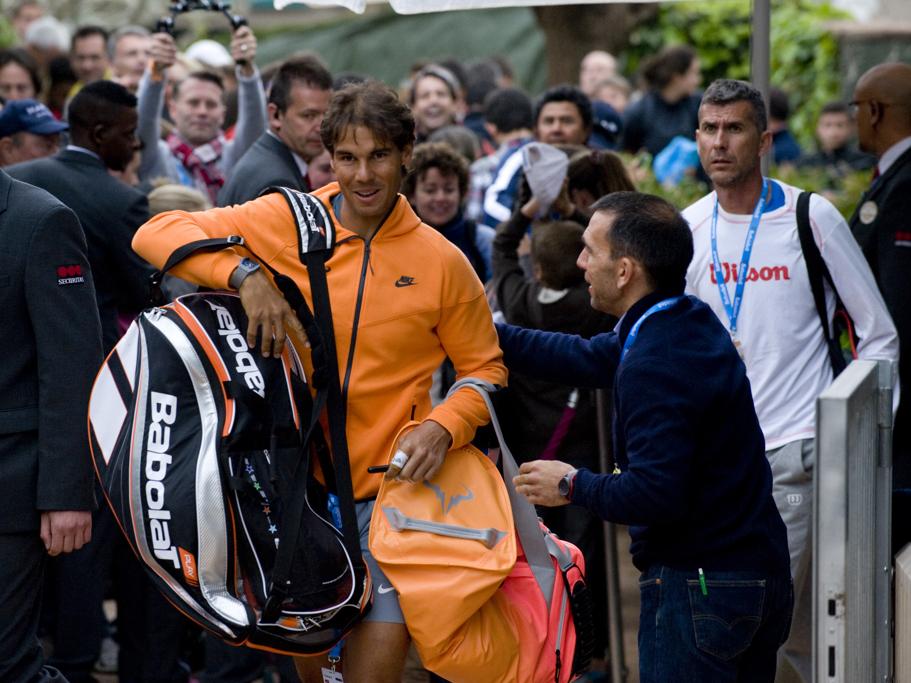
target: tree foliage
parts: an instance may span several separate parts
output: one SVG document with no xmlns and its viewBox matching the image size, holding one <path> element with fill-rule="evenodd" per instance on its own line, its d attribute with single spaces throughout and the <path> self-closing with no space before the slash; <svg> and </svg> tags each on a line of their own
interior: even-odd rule
<svg viewBox="0 0 911 683">
<path fill-rule="evenodd" d="M 838 44 L 826 27 L 828 22 L 847 17 L 842 11 L 814 0 L 772 0 L 771 23 L 771 83 L 789 94 L 793 113 L 789 125 L 804 145 L 811 144 L 816 117 L 823 104 L 840 96 L 842 90 L 838 70 Z M 750 79 L 751 4 L 750 0 L 725 0 L 714 2 L 690 1 L 664 4 L 655 19 L 642 25 L 631 33 L 629 47 L 625 53 L 627 73 L 635 73 L 644 59 L 667 45 L 687 44 L 696 48 L 700 56 L 704 84 L 718 78 Z"/>
</svg>

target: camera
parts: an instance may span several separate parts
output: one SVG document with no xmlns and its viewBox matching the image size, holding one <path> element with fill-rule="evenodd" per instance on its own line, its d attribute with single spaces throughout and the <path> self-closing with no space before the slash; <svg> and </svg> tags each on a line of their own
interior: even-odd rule
<svg viewBox="0 0 911 683">
<path fill-rule="evenodd" d="M 165 32 L 173 36 L 176 18 L 181 14 L 193 11 L 207 11 L 218 12 L 224 15 L 229 21 L 233 32 L 243 26 L 247 25 L 247 21 L 243 16 L 232 14 L 230 3 L 220 1 L 200 0 L 174 0 L 169 7 L 169 14 L 159 19 L 156 25 L 155 32 Z"/>
</svg>

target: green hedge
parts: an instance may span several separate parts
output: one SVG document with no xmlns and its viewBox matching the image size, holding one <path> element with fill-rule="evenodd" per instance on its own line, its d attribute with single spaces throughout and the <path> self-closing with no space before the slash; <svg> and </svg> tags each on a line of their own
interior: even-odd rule
<svg viewBox="0 0 911 683">
<path fill-rule="evenodd" d="M 841 90 L 837 66 L 838 58 L 837 42 L 825 27 L 827 22 L 848 16 L 825 3 L 812 0 L 773 0 L 771 15 L 771 82 L 789 94 L 792 107 L 790 126 L 804 147 L 811 147 L 816 116 L 823 104 L 839 97 Z M 711 2 L 665 3 L 656 18 L 631 33 L 629 49 L 624 53 L 627 73 L 635 73 L 643 60 L 667 45 L 686 44 L 693 46 L 700 54 L 704 85 L 717 78 L 749 79 L 750 73 L 751 3 L 747 0 L 718 0 Z"/>
<path fill-rule="evenodd" d="M 833 177 L 824 170 L 815 168 L 798 168 L 789 165 L 771 169 L 770 176 L 790 185 L 822 194 L 831 201 L 846 219 L 850 218 L 861 195 L 870 183 L 870 171 L 857 172 L 841 177 Z M 685 208 L 707 193 L 708 189 L 704 184 L 690 177 L 686 177 L 676 186 L 665 186 L 658 182 L 651 170 L 651 161 L 648 155 L 641 154 L 635 157 L 624 154 L 623 158 L 634 178 L 637 190 L 663 197 L 680 210 Z"/>
</svg>

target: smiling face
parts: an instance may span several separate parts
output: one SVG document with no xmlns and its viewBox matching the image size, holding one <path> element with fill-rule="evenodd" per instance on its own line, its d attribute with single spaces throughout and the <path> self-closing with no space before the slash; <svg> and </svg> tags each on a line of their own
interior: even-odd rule
<svg viewBox="0 0 911 683">
<path fill-rule="evenodd" d="M 410 162 L 411 147 L 400 150 L 392 143 L 376 139 L 372 131 L 363 125 L 346 129 L 341 137 L 335 144 L 332 156 L 332 166 L 338 180 L 343 197 L 341 216 L 344 226 L 366 238 L 372 234 L 397 200 L 402 178 L 402 167 Z"/>
<path fill-rule="evenodd" d="M 736 187 L 760 173 L 760 157 L 768 151 L 771 144 L 771 134 L 767 131 L 760 133 L 753 117 L 752 105 L 746 101 L 737 101 L 725 104 L 703 104 L 699 111 L 699 126 L 696 137 L 701 164 L 715 186 L 725 188 Z"/>
<path fill-rule="evenodd" d="M 439 168 L 431 167 L 416 181 L 413 201 L 416 213 L 426 223 L 437 228 L 444 226 L 452 220 L 457 214 L 461 201 L 458 178 L 453 174 L 442 174 Z"/>
<path fill-rule="evenodd" d="M 418 129 L 424 134 L 428 134 L 438 129 L 455 122 L 457 103 L 446 83 L 437 77 L 430 75 L 425 75 L 414 83 L 414 102 L 412 108 Z"/>
<path fill-rule="evenodd" d="M 223 91 L 213 82 L 188 76 L 180 85 L 170 105 L 169 110 L 178 132 L 186 141 L 195 146 L 205 144 L 218 136 L 225 117 L 225 106 L 223 102 Z"/>
</svg>

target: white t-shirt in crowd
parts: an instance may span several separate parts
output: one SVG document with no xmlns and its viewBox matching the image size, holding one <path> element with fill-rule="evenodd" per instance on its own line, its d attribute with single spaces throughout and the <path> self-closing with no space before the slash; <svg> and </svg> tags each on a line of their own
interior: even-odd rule
<svg viewBox="0 0 911 683">
<path fill-rule="evenodd" d="M 815 399 L 832 382 L 833 374 L 798 235 L 796 221 L 797 188 L 775 181 L 784 194 L 784 204 L 763 213 L 755 239 L 736 329 L 768 451 L 796 440 L 815 436 Z M 853 320 L 860 341 L 857 349 L 859 358 L 893 361 L 896 406 L 898 395 L 897 378 L 898 340 L 896 331 L 868 265 L 844 218 L 829 201 L 815 193 L 810 200 L 810 222 L 813 235 L 840 297 Z M 707 302 L 728 330 L 730 325 L 716 282 L 711 253 L 711 225 L 716 196 L 713 191 L 682 212 L 694 234 L 694 257 L 687 274 L 687 291 Z M 734 299 L 737 273 L 751 216 L 730 214 L 718 206 L 718 251 L 730 298 Z M 834 314 L 835 296 L 827 283 L 825 289 L 830 320 Z"/>
</svg>

